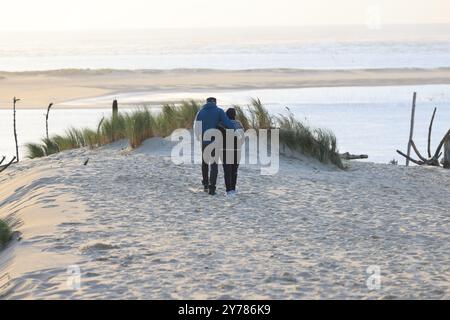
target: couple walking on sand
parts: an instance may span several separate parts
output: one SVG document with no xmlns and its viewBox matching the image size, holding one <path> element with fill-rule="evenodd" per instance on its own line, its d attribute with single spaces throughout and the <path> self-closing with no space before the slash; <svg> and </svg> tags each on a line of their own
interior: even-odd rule
<svg viewBox="0 0 450 320">
<path fill-rule="evenodd" d="M 195 120 L 194 131 L 197 137 L 202 142 L 202 183 L 204 187 L 204 191 L 212 195 L 216 195 L 216 186 L 219 160 L 222 162 L 227 196 L 234 196 L 236 192 L 237 173 L 240 160 L 240 149 L 243 142 L 243 127 L 240 121 L 236 120 L 236 109 L 230 108 L 225 111 L 217 106 L 217 102 L 216 98 L 211 97 L 206 100 L 206 104 L 201 108 L 197 115 Z"/>
</svg>

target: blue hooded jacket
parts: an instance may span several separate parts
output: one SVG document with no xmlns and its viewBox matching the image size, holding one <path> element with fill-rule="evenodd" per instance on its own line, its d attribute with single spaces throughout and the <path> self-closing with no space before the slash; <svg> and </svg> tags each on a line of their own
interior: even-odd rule
<svg viewBox="0 0 450 320">
<path fill-rule="evenodd" d="M 227 116 L 223 109 L 219 108 L 216 104 L 212 103 L 206 103 L 202 108 L 197 114 L 196 121 L 202 121 L 202 136 L 207 130 L 212 129 L 217 129 L 219 124 L 221 124 L 228 129 L 236 129 L 234 124 Z M 209 144 L 211 141 L 203 141 L 203 144 Z"/>
</svg>

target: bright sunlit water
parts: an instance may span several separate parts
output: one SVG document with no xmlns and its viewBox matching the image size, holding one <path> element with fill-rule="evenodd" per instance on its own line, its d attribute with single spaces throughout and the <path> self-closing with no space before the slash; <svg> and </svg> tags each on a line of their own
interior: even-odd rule
<svg viewBox="0 0 450 320">
<path fill-rule="evenodd" d="M 198 68 L 229 69 L 291 68 L 308 69 L 409 68 L 427 68 L 450 67 L 450 25 L 405 26 L 384 26 L 379 30 L 373 30 L 363 27 L 287 27 L 223 29 L 169 29 L 110 31 L 18 32 L 0 32 L 0 71 L 23 71 L 74 68 L 151 69 Z"/>
</svg>

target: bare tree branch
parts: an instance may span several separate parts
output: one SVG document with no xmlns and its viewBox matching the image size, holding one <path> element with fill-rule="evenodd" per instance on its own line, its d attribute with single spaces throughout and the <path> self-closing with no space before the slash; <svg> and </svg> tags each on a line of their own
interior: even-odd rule
<svg viewBox="0 0 450 320">
<path fill-rule="evenodd" d="M 16 159 L 16 157 L 13 157 L 11 161 L 0 169 L 0 173 L 6 170 Z"/>
<path fill-rule="evenodd" d="M 412 148 L 413 146 L 413 149 L 417 155 L 420 159 L 421 160 L 425 162 L 427 161 L 427 159 L 421 155 L 416 146 L 413 140 L 411 140 L 411 143 L 410 141 Z"/>
<path fill-rule="evenodd" d="M 418 165 L 424 165 L 425 163 L 421 161 L 416 160 L 408 156 L 399 150 L 396 150 L 398 154 L 402 155 L 404 157 L 410 161 Z"/>
<path fill-rule="evenodd" d="M 433 112 L 429 127 L 428 138 L 428 149 L 427 147 L 428 153 L 428 157 L 430 158 L 432 157 L 431 152 L 431 138 L 432 128 L 435 116 L 437 109 L 436 107 L 435 107 Z"/>
</svg>

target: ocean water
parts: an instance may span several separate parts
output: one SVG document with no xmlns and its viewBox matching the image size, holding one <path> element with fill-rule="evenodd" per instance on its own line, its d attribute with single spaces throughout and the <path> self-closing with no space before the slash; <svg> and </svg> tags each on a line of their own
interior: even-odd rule
<svg viewBox="0 0 450 320">
<path fill-rule="evenodd" d="M 208 95 L 215 95 L 219 100 L 219 104 L 224 108 L 233 104 L 247 105 L 252 97 L 259 97 L 272 114 L 287 114 L 287 108 L 299 119 L 312 126 L 331 129 L 337 137 L 340 152 L 363 153 L 369 155 L 369 161 L 380 163 L 387 163 L 394 158 L 404 163 L 403 159 L 395 152 L 396 148 L 405 151 L 408 138 L 412 97 L 414 91 L 418 91 L 414 139 L 419 149 L 425 152 L 429 121 L 434 107 L 438 107 L 432 138 L 435 147 L 450 127 L 450 85 L 425 85 L 420 86 L 353 87 L 335 88 L 318 88 L 229 91 L 201 93 L 186 92 L 161 94 L 137 93 L 126 93 L 117 96 L 122 105 L 139 101 L 163 101 L 169 98 L 186 99 L 190 98 L 202 100 Z M 101 117 L 110 115 L 111 96 L 96 98 L 95 103 L 104 104 L 106 108 L 90 109 L 52 109 L 49 123 L 50 134 L 63 133 L 70 125 L 78 128 L 90 127 L 95 129 Z M 35 142 L 45 135 L 45 110 L 34 110 L 24 109 L 17 112 L 18 134 L 22 158 L 26 155 L 24 144 L 28 142 Z M 8 110 L 0 110 L 0 155 L 13 156 L 15 151 L 12 128 L 12 112 Z M 132 108 L 129 107 L 120 109 L 125 112 Z M 79 105 L 80 101 L 72 102 Z M 90 99 L 86 103 L 94 102 Z"/>
<path fill-rule="evenodd" d="M 0 71 L 32 71 L 70 68 L 157 69 L 193 68 L 235 69 L 285 68 L 316 69 L 442 68 L 450 66 L 450 25 L 431 25 L 427 26 L 383 26 L 378 31 L 360 27 L 299 27 L 222 29 L 97 31 L 87 32 L 0 32 Z M 117 98 L 122 105 L 137 103 L 144 101 L 158 101 L 195 98 L 201 100 L 210 95 L 216 95 L 223 106 L 248 103 L 251 97 L 258 97 L 273 113 L 285 113 L 287 106 L 299 118 L 309 122 L 313 126 L 328 128 L 336 133 L 341 152 L 368 153 L 371 161 L 385 163 L 398 157 L 395 152 L 396 148 L 404 149 L 408 136 L 411 99 L 413 91 L 419 92 L 416 122 L 416 141 L 420 149 L 424 147 L 429 118 L 434 107 L 438 107 L 433 138 L 435 143 L 450 126 L 450 86 L 442 85 L 420 86 L 288 89 L 208 92 L 177 92 L 153 94 L 146 92 L 125 93 L 64 103 L 66 110 L 52 109 L 50 120 L 50 133 L 61 133 L 70 126 L 95 128 L 100 118 L 110 113 L 109 107 L 113 98 Z M 45 133 L 45 110 L 18 110 L 17 119 L 21 155 L 25 156 L 24 143 L 38 141 Z M 10 110 L 0 110 L 0 155 L 12 156 L 14 152 L 12 125 L 12 114 Z M 104 109 L 70 109 L 70 105 L 92 104 L 105 105 Z"/>
<path fill-rule="evenodd" d="M 384 26 L 379 30 L 372 30 L 362 27 L 335 27 L 331 28 L 303 27 L 258 28 L 191 30 L 144 30 L 81 32 L 0 32 L 0 71 L 22 71 L 72 68 L 152 69 L 199 68 L 226 69 L 294 68 L 305 69 L 414 68 L 427 68 L 450 67 L 450 26 L 445 25 L 429 26 Z"/>
</svg>

